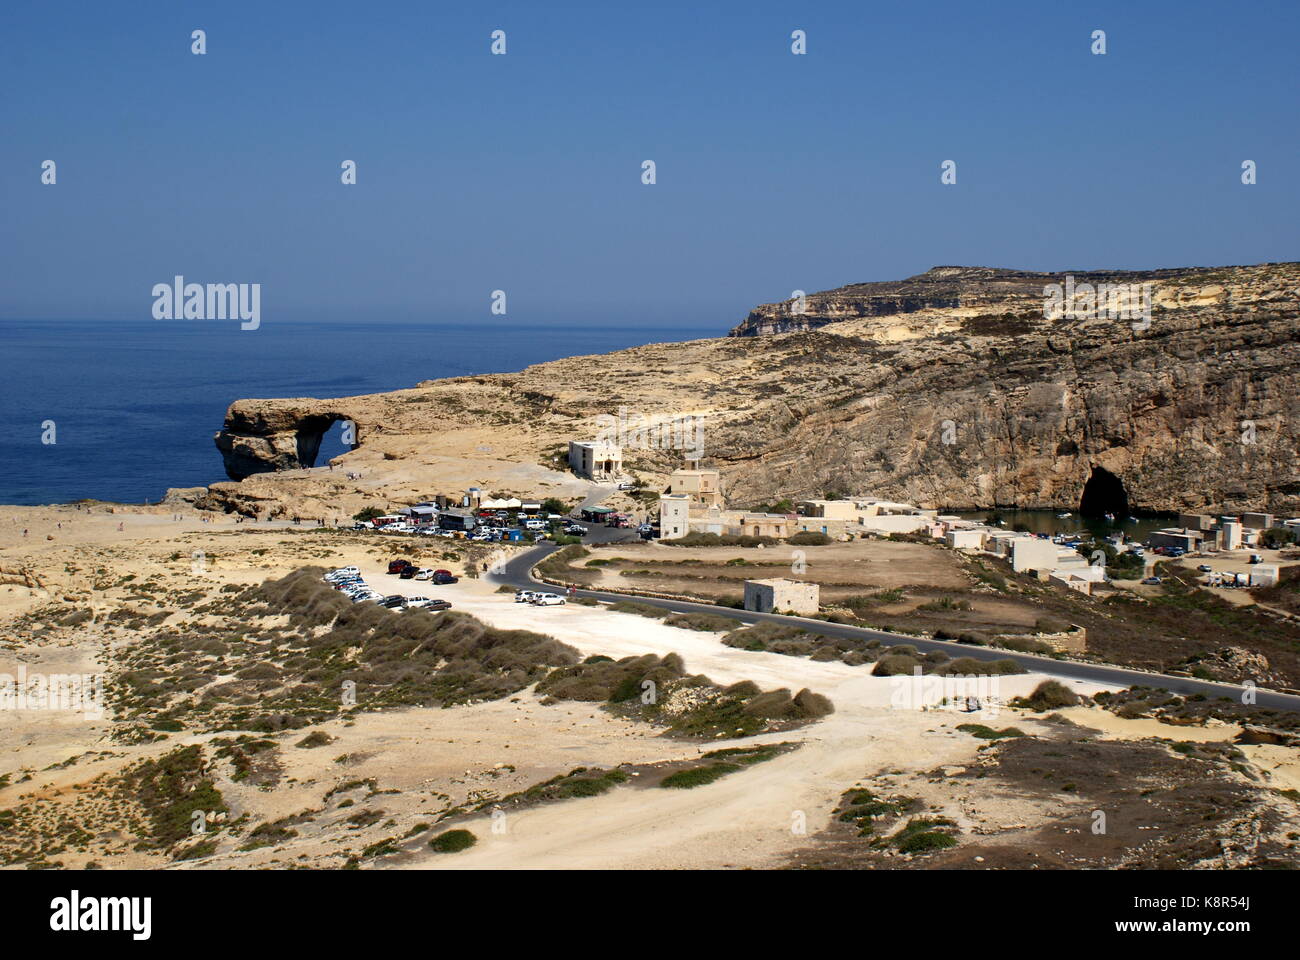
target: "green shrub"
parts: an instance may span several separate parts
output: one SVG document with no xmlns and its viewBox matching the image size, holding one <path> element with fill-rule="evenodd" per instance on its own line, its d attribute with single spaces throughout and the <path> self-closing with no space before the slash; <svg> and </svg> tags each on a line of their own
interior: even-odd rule
<svg viewBox="0 0 1300 960">
<path fill-rule="evenodd" d="M 716 762 L 710 764 L 679 771 L 664 778 L 659 785 L 665 788 L 687 789 L 709 784 L 726 775 L 742 769 L 741 765 L 728 762 Z"/>
<path fill-rule="evenodd" d="M 905 853 L 914 853 L 947 848 L 957 845 L 957 840 L 949 834 L 936 831 L 926 831 L 912 834 L 907 837 L 898 844 L 899 851 Z"/>
<path fill-rule="evenodd" d="M 1028 697 L 1018 699 L 1012 702 L 1012 706 L 1022 706 L 1038 712 L 1077 705 L 1080 701 L 1079 695 L 1057 680 L 1046 680 L 1038 685 Z"/>
<path fill-rule="evenodd" d="M 786 542 L 791 545 L 826 545 L 832 543 L 832 538 L 825 533 L 812 531 L 805 531 L 793 535 L 787 538 Z"/>
<path fill-rule="evenodd" d="M 681 613 L 668 617 L 665 621 L 665 625 L 705 632 L 724 632 L 734 630 L 742 625 L 738 620 L 705 613 Z"/>
<path fill-rule="evenodd" d="M 609 605 L 608 609 L 615 612 L 624 612 L 652 618 L 664 618 L 669 616 L 673 611 L 652 605 L 633 601 L 617 601 Z"/>
<path fill-rule="evenodd" d="M 428 846 L 437 853 L 453 853 L 462 851 L 476 844 L 477 838 L 471 831 L 463 829 L 452 829 L 439 834 L 428 841 Z"/>
<path fill-rule="evenodd" d="M 966 732 L 979 739 L 992 740 L 1021 737 L 1025 736 L 1024 732 L 1014 727 L 1009 727 L 997 732 L 984 724 L 967 723 L 958 725 L 957 729 L 961 731 Z"/>
</svg>

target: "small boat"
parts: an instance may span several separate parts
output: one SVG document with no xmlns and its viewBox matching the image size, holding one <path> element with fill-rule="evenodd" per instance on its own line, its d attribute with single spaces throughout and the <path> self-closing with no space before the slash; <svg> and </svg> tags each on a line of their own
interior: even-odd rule
<svg viewBox="0 0 1300 960">
<path fill-rule="evenodd" d="M 1057 518 L 1062 519 L 1070 518 L 1072 515 L 1072 513 L 1068 512 L 1057 513 Z"/>
</svg>

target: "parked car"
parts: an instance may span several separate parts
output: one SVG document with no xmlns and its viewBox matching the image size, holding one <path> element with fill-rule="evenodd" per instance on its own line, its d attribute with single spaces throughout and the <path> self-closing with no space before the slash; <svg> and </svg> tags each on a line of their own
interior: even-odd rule
<svg viewBox="0 0 1300 960">
<path fill-rule="evenodd" d="M 530 590 L 518 590 L 515 595 L 515 603 L 530 603 L 541 594 Z"/>
<path fill-rule="evenodd" d="M 565 598 L 555 594 L 539 594 L 532 602 L 535 605 L 545 606 L 554 605 L 564 605 L 566 602 Z"/>
<path fill-rule="evenodd" d="M 397 559 L 390 562 L 388 566 L 388 574 L 400 574 L 402 570 L 411 565 L 411 561 L 404 559 Z"/>
<path fill-rule="evenodd" d="M 431 580 L 434 574 L 434 570 L 430 568 L 419 568 L 414 575 L 414 579 L 424 581 Z"/>
<path fill-rule="evenodd" d="M 352 603 L 372 602 L 383 599 L 382 595 L 376 592 L 369 591 L 353 594 L 350 599 Z"/>
<path fill-rule="evenodd" d="M 1212 572 L 1212 567 L 1208 564 L 1201 564 L 1197 566 L 1197 571 L 1207 573 Z"/>
<path fill-rule="evenodd" d="M 440 599 L 420 598 L 408 598 L 407 609 L 423 609 L 431 611 L 439 611 L 448 609 L 452 606 L 448 601 Z"/>
<path fill-rule="evenodd" d="M 325 576 L 346 575 L 354 575 L 359 574 L 359 569 L 355 566 L 346 566 L 331 571 Z"/>
<path fill-rule="evenodd" d="M 589 532 L 587 528 L 578 524 L 570 524 L 564 527 L 564 533 L 573 536 L 581 537 L 586 535 Z"/>
<path fill-rule="evenodd" d="M 414 579 L 419 569 L 413 565 L 408 565 L 399 571 L 399 578 L 409 580 Z"/>
<path fill-rule="evenodd" d="M 543 530 L 547 527 L 545 521 L 538 519 L 528 519 L 523 522 L 524 529 L 531 531 Z"/>
<path fill-rule="evenodd" d="M 628 490 L 635 489 L 635 483 L 626 481 L 619 483 L 617 489 L 620 490 Z"/>
<path fill-rule="evenodd" d="M 440 585 L 452 584 L 458 582 L 458 578 L 447 571 L 440 570 L 434 572 L 430 582 Z"/>
<path fill-rule="evenodd" d="M 1158 585 L 1162 583 L 1162 578 L 1157 576 L 1153 576 L 1142 579 L 1141 583 L 1147 585 Z"/>
<path fill-rule="evenodd" d="M 406 602 L 406 597 L 399 595 L 392 595 L 383 598 L 379 602 L 380 606 L 387 608 L 392 609 L 404 606 Z"/>
<path fill-rule="evenodd" d="M 1263 562 L 1263 555 L 1256 553 L 1252 553 L 1249 559 L 1249 564 L 1258 564 Z"/>
</svg>

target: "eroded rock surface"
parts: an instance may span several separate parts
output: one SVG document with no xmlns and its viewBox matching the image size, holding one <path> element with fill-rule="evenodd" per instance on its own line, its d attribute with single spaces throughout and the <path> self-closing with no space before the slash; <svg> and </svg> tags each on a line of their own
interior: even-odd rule
<svg viewBox="0 0 1300 960">
<path fill-rule="evenodd" d="M 410 390 L 337 400 L 244 400 L 232 405 L 217 440 L 232 478 L 311 465 L 321 434 L 335 418 L 355 420 L 360 448 L 342 459 L 374 466 L 452 458 L 561 467 L 564 441 L 595 435 L 599 416 L 703 416 L 705 462 L 723 469 L 732 502 L 855 493 L 909 500 L 933 507 L 1077 507 L 1089 478 L 1099 469 L 1116 477 L 1132 510 L 1256 509 L 1300 513 L 1300 465 L 1295 424 L 1300 411 L 1300 263 L 1259 266 L 1075 275 L 1075 282 L 1154 283 L 1151 326 L 1140 330 L 1125 319 L 1045 319 L 1042 286 L 1063 276 L 972 268 L 943 268 L 895 285 L 861 285 L 809 296 L 812 329 L 647 346 L 536 365 L 517 373 L 427 381 Z M 682 463 L 681 449 L 625 449 L 625 461 L 644 474 L 660 476 Z M 742 323 L 740 334 L 785 328 L 774 319 Z"/>
</svg>

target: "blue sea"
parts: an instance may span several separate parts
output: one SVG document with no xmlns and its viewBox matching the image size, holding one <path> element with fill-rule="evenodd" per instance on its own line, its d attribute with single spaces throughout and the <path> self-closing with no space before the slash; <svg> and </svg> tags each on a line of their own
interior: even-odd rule
<svg viewBox="0 0 1300 960">
<path fill-rule="evenodd" d="M 0 320 L 0 403 L 0 504 L 47 504 L 86 498 L 132 503 L 158 500 L 168 487 L 200 486 L 227 478 L 213 440 L 229 404 L 239 398 L 335 397 L 402 389 L 427 379 L 518 370 L 530 364 L 581 354 L 605 352 L 648 343 L 722 336 L 726 327 L 695 328 L 638 326 L 443 325 L 378 321 L 263 324 L 257 331 L 241 331 L 237 322 L 46 320 Z M 338 425 L 325 437 L 318 463 L 343 452 Z"/>
</svg>

